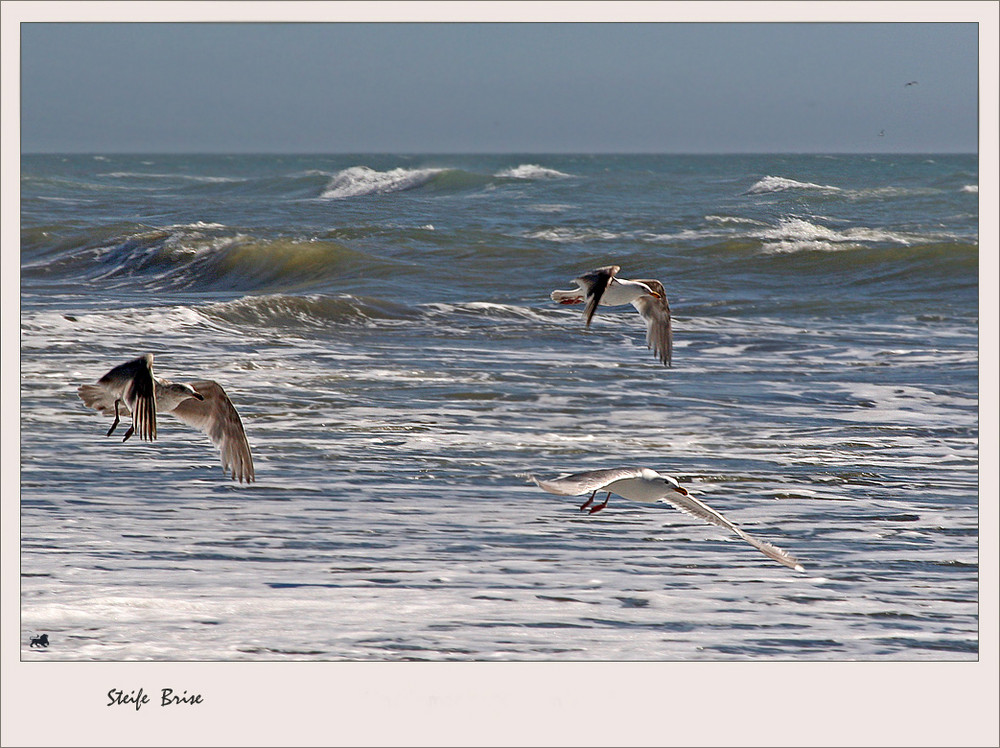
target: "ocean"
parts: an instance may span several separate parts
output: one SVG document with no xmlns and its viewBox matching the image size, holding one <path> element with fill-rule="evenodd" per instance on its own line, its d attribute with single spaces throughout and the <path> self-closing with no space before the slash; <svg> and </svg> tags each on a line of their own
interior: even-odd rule
<svg viewBox="0 0 1000 748">
<path fill-rule="evenodd" d="M 20 408 L 21 658 L 52 661 L 878 661 L 977 660 L 979 652 L 978 167 L 976 155 L 106 155 L 24 155 L 21 164 Z M 242 417 L 255 461 L 256 482 L 240 485 L 225 474 L 207 436 L 162 413 L 156 442 L 104 437 L 110 420 L 83 406 L 76 389 L 146 351 L 155 355 L 155 374 L 174 380 L 214 379 L 225 388 Z M 526 479 L 621 466 L 649 467 L 669 476 L 743 529 L 796 555 L 805 572 L 778 565 L 735 536 L 664 505 L 638 504 L 614 496 L 600 513 L 580 512 L 581 497 L 548 495 Z M 613 264 L 624 278 L 659 278 L 667 290 L 673 317 L 673 366 L 665 368 L 646 347 L 644 323 L 632 307 L 601 308 L 588 330 L 578 307 L 553 304 L 548 295 L 593 268 Z M 28 646 L 44 632 L 51 646 Z"/>
</svg>

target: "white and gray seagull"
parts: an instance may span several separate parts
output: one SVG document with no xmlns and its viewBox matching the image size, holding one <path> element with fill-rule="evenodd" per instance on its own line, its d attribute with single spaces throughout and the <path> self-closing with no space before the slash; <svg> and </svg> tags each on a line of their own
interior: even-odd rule
<svg viewBox="0 0 1000 748">
<path fill-rule="evenodd" d="M 670 308 L 663 284 L 658 280 L 629 280 L 617 277 L 620 267 L 615 264 L 593 270 L 575 279 L 578 288 L 574 290 L 555 290 L 550 295 L 552 300 L 562 304 L 572 304 L 585 303 L 583 315 L 588 328 L 599 306 L 633 305 L 645 321 L 647 346 L 651 348 L 665 366 L 671 366 L 673 341 Z"/>
<path fill-rule="evenodd" d="M 667 503 L 688 514 L 731 531 L 773 560 L 797 571 L 805 571 L 800 562 L 782 549 L 749 535 L 719 513 L 694 497 L 672 477 L 666 476 L 647 468 L 620 467 L 565 475 L 549 480 L 540 480 L 530 473 L 524 476 L 549 493 L 574 496 L 590 493 L 590 497 L 579 509 L 584 510 L 589 507 L 592 514 L 605 508 L 612 493 L 633 501 L 648 503 Z M 593 504 L 597 491 L 608 491 L 602 504 Z"/>
<path fill-rule="evenodd" d="M 153 376 L 153 354 L 146 353 L 135 359 L 115 367 L 93 384 L 84 384 L 77 389 L 85 405 L 107 415 L 114 415 L 114 421 L 106 436 L 111 436 L 120 422 L 120 413 L 132 414 L 132 424 L 126 432 L 122 442 L 137 434 L 141 440 L 155 440 L 157 436 L 156 412 L 169 412 L 185 423 L 207 434 L 220 451 L 223 467 L 233 479 L 248 483 L 255 480 L 252 457 L 240 416 L 222 387 L 216 381 L 206 380 L 177 383 Z"/>
</svg>

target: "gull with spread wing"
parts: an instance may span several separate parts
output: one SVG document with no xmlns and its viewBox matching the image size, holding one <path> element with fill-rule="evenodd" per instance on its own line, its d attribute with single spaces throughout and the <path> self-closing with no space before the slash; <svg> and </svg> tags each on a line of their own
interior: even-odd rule
<svg viewBox="0 0 1000 748">
<path fill-rule="evenodd" d="M 93 384 L 84 384 L 77 389 L 85 405 L 107 415 L 114 415 L 114 421 L 106 436 L 111 436 L 117 427 L 122 413 L 132 415 L 132 423 L 122 441 L 137 433 L 141 440 L 155 440 L 157 436 L 156 412 L 169 412 L 185 423 L 207 434 L 220 451 L 223 467 L 233 479 L 248 483 L 255 480 L 252 457 L 240 416 L 222 387 L 216 381 L 206 380 L 177 383 L 153 376 L 153 355 L 148 353 L 115 367 Z"/>
<path fill-rule="evenodd" d="M 598 306 L 633 305 L 645 321 L 647 331 L 646 342 L 665 366 L 671 366 L 673 341 L 670 308 L 663 284 L 658 280 L 629 280 L 617 277 L 620 267 L 615 264 L 593 270 L 573 280 L 579 287 L 575 290 L 554 290 L 550 296 L 552 300 L 562 304 L 572 304 L 585 303 L 583 314 L 586 326 L 590 326 Z"/>
<path fill-rule="evenodd" d="M 799 561 L 783 550 L 769 543 L 759 540 L 740 529 L 722 515 L 694 497 L 672 477 L 666 476 L 647 468 L 622 467 L 584 472 L 562 476 L 549 480 L 541 480 L 530 474 L 524 476 L 549 493 L 574 496 L 590 493 L 590 497 L 579 509 L 589 509 L 592 514 L 606 507 L 612 493 L 633 501 L 648 503 L 667 503 L 682 511 L 700 519 L 731 531 L 773 560 L 797 571 L 805 571 Z M 592 504 L 598 491 L 607 491 L 607 496 L 602 504 Z"/>
</svg>

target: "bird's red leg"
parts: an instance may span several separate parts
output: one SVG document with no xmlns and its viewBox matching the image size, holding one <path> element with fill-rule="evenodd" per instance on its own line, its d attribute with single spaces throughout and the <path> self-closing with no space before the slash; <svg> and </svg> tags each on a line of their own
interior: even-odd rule
<svg viewBox="0 0 1000 748">
<path fill-rule="evenodd" d="M 566 298 L 560 299 L 559 303 L 565 305 L 578 304 L 583 302 L 583 297 L 570 297 Z"/>
<path fill-rule="evenodd" d="M 603 503 L 599 505 L 596 505 L 591 508 L 589 513 L 592 514 L 601 510 L 605 508 L 608 504 L 611 494 L 609 491 Z"/>
<path fill-rule="evenodd" d="M 587 508 L 593 501 L 597 491 L 595 490 L 584 504 L 579 507 L 581 511 Z"/>
</svg>

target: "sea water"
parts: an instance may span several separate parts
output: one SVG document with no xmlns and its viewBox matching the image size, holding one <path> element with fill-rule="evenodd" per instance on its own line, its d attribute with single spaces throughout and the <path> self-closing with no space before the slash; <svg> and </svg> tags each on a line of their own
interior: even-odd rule
<svg viewBox="0 0 1000 748">
<path fill-rule="evenodd" d="M 601 156 L 24 155 L 21 174 L 20 449 L 22 658 L 57 660 L 619 660 L 975 660 L 978 655 L 978 169 L 975 155 Z M 242 416 L 255 460 L 257 482 L 244 486 L 229 479 L 208 437 L 163 414 L 155 443 L 104 437 L 111 421 L 84 407 L 75 390 L 143 352 L 154 353 L 156 375 L 177 380 L 212 378 L 224 387 Z M 776 564 L 733 535 L 669 508 L 613 498 L 599 514 L 580 512 L 581 498 L 547 495 L 524 478 L 620 466 L 646 466 L 674 476 L 693 494 L 747 531 L 799 557 L 804 574 Z M 603 308 L 586 329 L 579 308 L 552 304 L 548 294 L 589 269 L 620 264 L 622 277 L 661 279 L 673 309 L 674 366 L 664 368 L 647 348 L 642 320 L 632 307 Z M 29 639 L 45 632 L 51 646 L 29 649 Z"/>
</svg>

